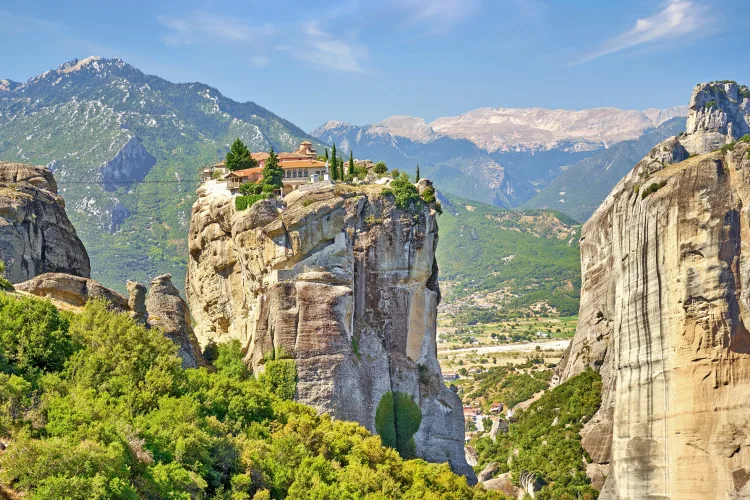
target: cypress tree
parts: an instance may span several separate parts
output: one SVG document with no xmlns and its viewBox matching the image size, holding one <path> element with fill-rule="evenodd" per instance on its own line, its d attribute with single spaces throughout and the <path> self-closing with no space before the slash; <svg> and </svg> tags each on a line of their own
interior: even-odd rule
<svg viewBox="0 0 750 500">
<path fill-rule="evenodd" d="M 345 179 L 345 175 L 344 162 L 343 158 L 340 158 L 338 159 L 339 163 L 339 177 L 342 181 Z"/>
<path fill-rule="evenodd" d="M 420 169 L 418 164 L 417 163 L 416 170 L 415 183 L 420 181 Z"/>
<path fill-rule="evenodd" d="M 250 151 L 240 138 L 237 138 L 232 144 L 225 158 L 225 165 L 230 171 L 234 171 L 244 169 L 253 168 L 258 166 L 258 162 L 252 158 Z"/>
<path fill-rule="evenodd" d="M 350 157 L 348 167 L 348 174 L 352 176 L 355 174 L 355 170 L 353 156 L 353 150 L 350 150 Z"/>
<path fill-rule="evenodd" d="M 266 161 L 262 173 L 262 184 L 265 186 L 271 186 L 276 189 L 283 187 L 283 171 L 278 162 L 278 158 L 272 146 L 269 153 L 269 157 Z"/>
<path fill-rule="evenodd" d="M 336 148 L 335 143 L 332 146 L 330 162 L 332 169 L 332 180 L 336 181 L 339 180 L 339 176 L 338 163 L 336 153 Z"/>
</svg>

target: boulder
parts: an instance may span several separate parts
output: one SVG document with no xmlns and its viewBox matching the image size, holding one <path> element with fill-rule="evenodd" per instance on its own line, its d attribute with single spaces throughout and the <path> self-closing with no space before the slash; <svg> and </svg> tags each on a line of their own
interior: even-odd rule
<svg viewBox="0 0 750 500">
<path fill-rule="evenodd" d="M 122 312 L 129 311 L 128 300 L 118 293 L 103 286 L 97 282 L 88 278 L 61 273 L 45 273 L 29 280 L 15 285 L 16 290 L 40 297 L 48 298 L 77 307 L 82 307 L 90 300 L 102 300 L 106 302 L 115 310 Z"/>
</svg>

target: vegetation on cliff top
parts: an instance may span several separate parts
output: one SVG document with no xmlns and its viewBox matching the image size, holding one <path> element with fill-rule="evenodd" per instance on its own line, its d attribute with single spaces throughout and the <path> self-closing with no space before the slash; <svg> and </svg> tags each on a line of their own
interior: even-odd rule
<svg viewBox="0 0 750 500">
<path fill-rule="evenodd" d="M 108 311 L 102 303 L 89 303 L 81 314 L 58 312 L 48 301 L 0 295 L 0 332 L 3 342 L 0 354 L 0 430 L 9 447 L 0 454 L 0 481 L 8 487 L 38 499 L 75 498 L 261 499 L 266 498 L 501 498 L 496 494 L 467 486 L 464 479 L 450 472 L 447 464 L 429 464 L 420 460 L 404 461 L 395 450 L 381 446 L 381 440 L 355 423 L 335 421 L 289 399 L 293 374 L 280 363 L 281 383 L 257 380 L 246 370 L 237 343 L 217 346 L 215 373 L 204 368 L 183 370 L 175 345 L 155 329 L 145 329 L 126 316 Z"/>
</svg>

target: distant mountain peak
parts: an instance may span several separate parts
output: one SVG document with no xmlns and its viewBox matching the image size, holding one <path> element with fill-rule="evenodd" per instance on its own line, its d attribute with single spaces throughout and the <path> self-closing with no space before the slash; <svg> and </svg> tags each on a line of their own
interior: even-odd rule
<svg viewBox="0 0 750 500">
<path fill-rule="evenodd" d="M 98 62 L 103 60 L 103 58 L 98 56 L 91 56 L 80 60 L 76 58 L 68 62 L 62 64 L 57 68 L 57 73 L 67 73 L 77 71 L 82 69 L 90 65 L 95 68 L 98 67 Z"/>
<path fill-rule="evenodd" d="M 373 125 L 375 129 L 381 128 L 393 135 L 407 138 L 419 142 L 429 142 L 438 137 L 438 134 L 427 124 L 423 118 L 414 117 L 402 115 L 395 115 Z"/>
</svg>

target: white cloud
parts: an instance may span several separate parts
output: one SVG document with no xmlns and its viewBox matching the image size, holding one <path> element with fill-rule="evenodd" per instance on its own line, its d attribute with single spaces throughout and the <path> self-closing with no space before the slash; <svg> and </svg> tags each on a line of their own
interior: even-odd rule
<svg viewBox="0 0 750 500">
<path fill-rule="evenodd" d="M 618 52 L 622 50 L 646 44 L 651 44 L 676 39 L 695 32 L 701 29 L 710 27 L 714 24 L 714 20 L 710 15 L 709 10 L 706 6 L 691 0 L 672 0 L 662 10 L 650 17 L 637 20 L 633 28 L 605 42 L 596 50 L 588 54 L 573 64 L 582 64 L 606 55 Z"/>
</svg>

